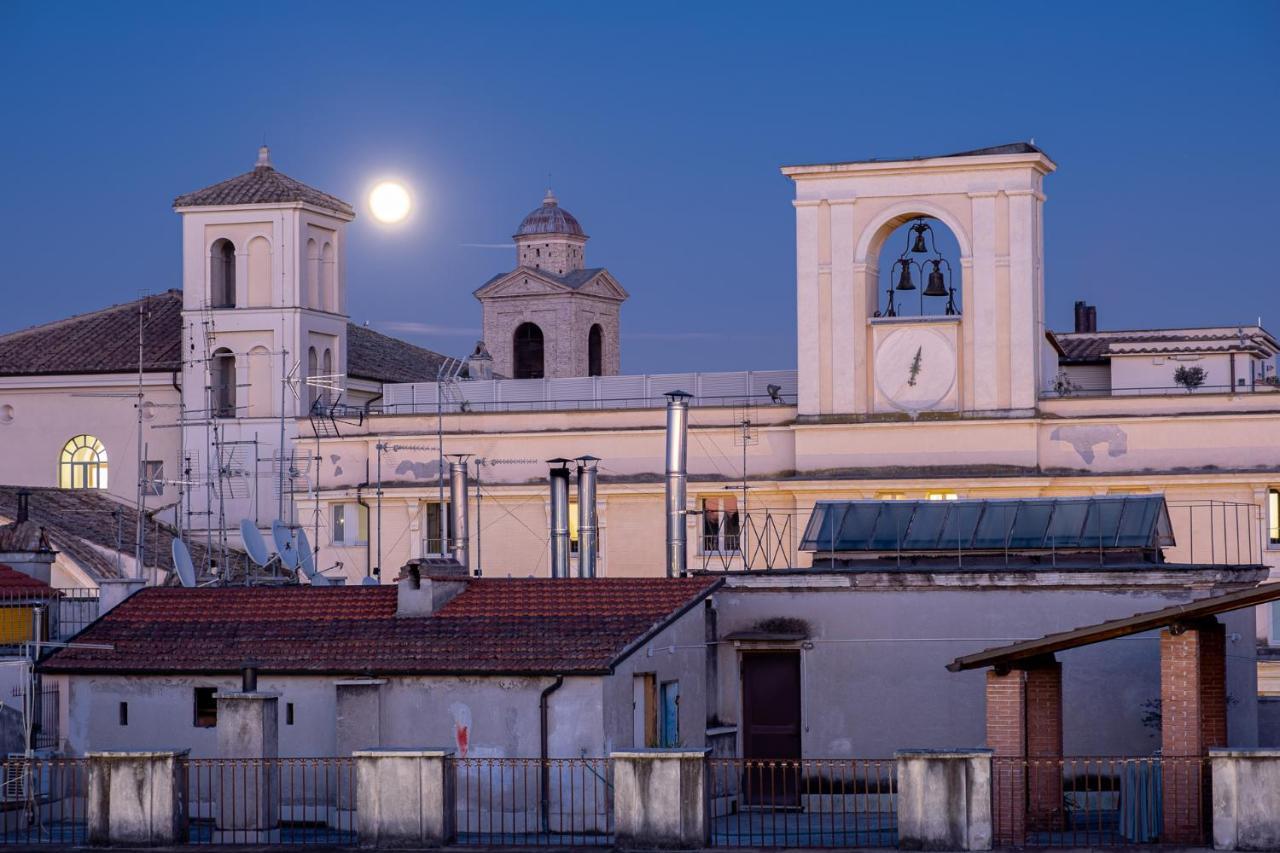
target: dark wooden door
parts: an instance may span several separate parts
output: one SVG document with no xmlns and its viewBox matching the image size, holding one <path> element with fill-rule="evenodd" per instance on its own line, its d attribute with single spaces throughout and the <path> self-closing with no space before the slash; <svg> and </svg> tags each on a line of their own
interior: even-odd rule
<svg viewBox="0 0 1280 853">
<path fill-rule="evenodd" d="M 753 805 L 798 806 L 801 776 L 799 761 L 801 757 L 801 693 L 799 652 L 747 652 L 742 659 L 743 720 L 743 748 L 745 760 L 742 788 L 745 803 Z"/>
</svg>

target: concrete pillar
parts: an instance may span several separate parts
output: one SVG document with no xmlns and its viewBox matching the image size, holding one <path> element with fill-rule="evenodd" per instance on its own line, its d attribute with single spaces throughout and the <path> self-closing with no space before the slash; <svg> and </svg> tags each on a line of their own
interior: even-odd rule
<svg viewBox="0 0 1280 853">
<path fill-rule="evenodd" d="M 144 587 L 146 582 L 141 578 L 104 578 L 99 581 L 100 596 L 99 601 L 99 617 L 113 609 L 130 596 Z"/>
<path fill-rule="evenodd" d="M 278 694 L 264 692 L 221 692 L 217 693 L 219 756 L 224 759 L 244 759 L 243 765 L 229 763 L 222 766 L 223 781 L 219 788 L 214 837 L 215 843 L 254 844 L 275 843 L 279 841 L 280 795 L 278 756 Z"/>
<path fill-rule="evenodd" d="M 895 753 L 897 764 L 897 811 L 899 848 L 905 850 L 935 850 L 976 851 L 992 849 L 993 838 L 991 784 L 992 751 L 987 748 L 957 751 L 935 750 L 900 750 Z"/>
<path fill-rule="evenodd" d="M 1263 851 L 1280 850 L 1280 749 L 1233 750 L 1212 747 L 1209 751 L 1212 770 L 1212 822 L 1214 847 L 1218 850 Z"/>
<path fill-rule="evenodd" d="M 180 766 L 188 751 L 178 752 L 111 752 L 89 753 L 89 773 L 87 815 L 89 843 L 99 845 L 165 846 L 183 843 L 185 834 Z"/>
<path fill-rule="evenodd" d="M 706 749 L 645 749 L 613 753 L 615 841 L 617 847 L 631 849 L 674 848 L 699 849 L 707 846 L 710 836 L 710 824 L 707 811 Z"/>
<path fill-rule="evenodd" d="M 356 762 L 358 801 L 357 813 L 359 841 L 363 847 L 394 848 L 438 847 L 452 843 L 456 836 L 456 806 L 455 773 L 451 761 L 452 749 L 400 749 L 357 750 L 353 753 Z"/>
<path fill-rule="evenodd" d="M 1212 801 L 1211 781 L 1203 759 L 1210 747 L 1226 746 L 1225 630 L 1215 619 L 1190 626 L 1179 626 L 1161 632 L 1161 709 L 1163 830 L 1160 841 L 1173 844 L 1202 844 Z"/>
<path fill-rule="evenodd" d="M 987 678 L 987 745 L 994 751 L 995 841 L 1000 846 L 1023 845 L 1028 830 L 1043 831 L 1062 829 L 1064 824 L 1062 781 L 1062 730 L 1061 665 L 1053 658 L 1025 662 L 1022 668 L 1000 673 L 989 670 Z"/>
</svg>

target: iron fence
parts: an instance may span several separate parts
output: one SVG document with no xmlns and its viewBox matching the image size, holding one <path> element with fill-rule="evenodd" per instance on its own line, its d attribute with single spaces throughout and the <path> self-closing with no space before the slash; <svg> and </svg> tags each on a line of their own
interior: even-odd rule
<svg viewBox="0 0 1280 853">
<path fill-rule="evenodd" d="M 745 511 L 717 509 L 701 511 L 701 533 L 699 541 L 699 555 L 703 570 L 760 570 L 789 568 L 794 566 L 797 529 L 803 526 L 808 513 L 780 510 L 749 510 Z"/>
<path fill-rule="evenodd" d="M 351 757 L 242 759 L 188 758 L 181 763 L 187 822 L 187 842 L 194 844 L 305 844 L 333 846 L 354 846 L 357 842 L 355 759 Z"/>
<path fill-rule="evenodd" d="M 709 758 L 708 763 L 708 812 L 711 823 L 711 847 L 891 847 L 897 845 L 897 810 L 896 761 L 892 759 L 817 759 L 783 760 L 729 758 Z"/>
<path fill-rule="evenodd" d="M 608 846 L 614 842 L 612 762 L 606 758 L 564 758 L 542 759 L 469 757 L 452 759 L 456 774 L 457 840 L 459 844 L 493 846 Z"/>
<path fill-rule="evenodd" d="M 83 845 L 87 842 L 87 820 L 88 760 L 81 758 L 9 758 L 0 763 L 0 845 L 29 845 L 46 844 L 64 847 Z"/>
<path fill-rule="evenodd" d="M 1210 779 L 1207 759 L 1200 757 L 1151 757 L 1077 757 L 1030 759 L 995 757 L 992 764 L 993 827 L 996 846 L 1075 847 L 1117 847 L 1145 844 L 1199 845 L 1207 841 Z"/>
</svg>

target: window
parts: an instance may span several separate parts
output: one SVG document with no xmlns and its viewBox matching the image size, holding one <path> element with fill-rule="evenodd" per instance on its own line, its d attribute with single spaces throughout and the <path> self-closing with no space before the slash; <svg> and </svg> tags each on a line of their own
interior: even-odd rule
<svg viewBox="0 0 1280 853">
<path fill-rule="evenodd" d="M 602 363 L 603 350 L 602 331 L 600 324 L 593 324 L 589 330 L 588 343 L 588 376 L 603 376 Z"/>
<path fill-rule="evenodd" d="M 236 368 L 235 357 L 229 350 L 221 349 L 215 352 L 210 362 L 211 380 L 212 408 L 214 417 L 223 418 L 236 418 Z"/>
<path fill-rule="evenodd" d="M 331 543 L 338 545 L 354 545 L 368 543 L 368 508 L 355 502 L 334 503 L 331 507 Z"/>
<path fill-rule="evenodd" d="M 164 482 L 163 461 L 151 460 L 145 460 L 143 473 L 144 489 L 147 496 L 162 496 L 164 492 Z"/>
<path fill-rule="evenodd" d="M 1273 646 L 1280 646 L 1280 602 L 1272 602 L 1270 606 L 1270 619 L 1269 644 Z"/>
<path fill-rule="evenodd" d="M 1280 488 L 1273 488 L 1268 490 L 1268 544 L 1273 547 L 1280 547 Z"/>
<path fill-rule="evenodd" d="M 216 693 L 217 687 L 195 687 L 193 693 L 193 723 L 194 727 L 211 728 L 217 725 L 217 710 Z"/>
<path fill-rule="evenodd" d="M 958 496 L 957 493 L 949 491 L 929 491 L 927 494 L 927 499 L 931 501 L 949 501 L 958 500 Z"/>
<path fill-rule="evenodd" d="M 703 525 L 702 546 L 703 553 L 738 553 L 740 545 L 740 518 L 737 505 L 737 496 L 728 496 L 701 499 Z"/>
<path fill-rule="evenodd" d="M 307 364 L 307 371 L 306 380 L 313 380 L 319 373 L 319 360 L 317 351 L 315 347 L 310 347 L 308 351 Z M 305 383 L 306 391 L 306 403 L 310 410 L 317 399 L 317 388 L 309 381 Z"/>
<path fill-rule="evenodd" d="M 62 449 L 59 470 L 59 484 L 61 488 L 72 489 L 106 489 L 108 484 L 108 459 L 105 447 L 99 439 L 91 435 L 81 434 L 71 439 Z"/>
<path fill-rule="evenodd" d="M 542 331 L 536 324 L 527 322 L 517 326 L 513 336 L 514 350 L 513 367 L 515 379 L 544 378 L 544 340 Z"/>
<path fill-rule="evenodd" d="M 322 364 L 322 368 L 325 384 L 316 392 L 327 406 L 333 402 L 331 385 L 334 376 L 333 371 L 333 358 L 331 349 L 327 348 L 323 351 Z"/>
<path fill-rule="evenodd" d="M 570 554 L 575 555 L 579 553 L 579 522 L 578 503 L 572 500 L 568 505 L 568 518 L 570 549 Z"/>
<path fill-rule="evenodd" d="M 118 720 L 120 726 L 128 726 L 128 702 L 120 701 L 118 707 Z"/>
<path fill-rule="evenodd" d="M 235 290 L 236 264 L 235 247 L 229 240 L 219 239 L 212 244 L 210 256 L 210 305 L 214 308 L 235 308 Z"/>
<path fill-rule="evenodd" d="M 680 746 L 679 719 L 679 681 L 662 682 L 660 694 L 661 717 L 659 731 L 659 747 L 670 748 Z"/>
<path fill-rule="evenodd" d="M 294 725 L 294 703 L 288 702 L 286 705 L 286 725 L 290 726 Z"/>
<path fill-rule="evenodd" d="M 422 517 L 421 521 L 423 533 L 423 556 L 446 556 L 448 544 L 448 526 L 449 502 L 442 503 L 438 502 L 425 502 L 421 505 Z"/>
<path fill-rule="evenodd" d="M 905 492 L 876 492 L 876 500 L 886 501 L 889 500 L 904 500 L 906 496 Z"/>
</svg>

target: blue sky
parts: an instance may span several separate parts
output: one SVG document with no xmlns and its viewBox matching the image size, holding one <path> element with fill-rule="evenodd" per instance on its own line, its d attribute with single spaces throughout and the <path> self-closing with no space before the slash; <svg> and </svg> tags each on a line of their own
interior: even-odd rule
<svg viewBox="0 0 1280 853">
<path fill-rule="evenodd" d="M 1046 283 L 1050 324 L 1065 329 L 1075 298 L 1097 303 L 1102 328 L 1263 321 L 1280 332 L 1280 276 L 1266 254 L 1278 241 L 1280 3 L 699 3 L 693 4 L 5 3 L 0 5 L 0 160 L 5 178 L 0 214 L 6 331 L 179 285 L 179 222 L 169 207 L 174 196 L 247 170 L 265 136 L 280 170 L 351 201 L 362 210 L 348 241 L 349 302 L 353 318 L 446 352 L 465 353 L 478 335 L 479 309 L 471 290 L 514 263 L 514 252 L 474 244 L 506 244 L 521 217 L 539 203 L 548 181 L 589 233 L 588 263 L 608 267 L 632 294 L 623 314 L 623 368 L 627 372 L 784 367 L 794 365 L 794 232 L 790 184 L 777 172 L 781 164 L 946 152 L 1034 137 L 1061 167 L 1048 181 Z M 419 205 L 410 223 L 388 230 L 363 212 L 370 183 L 388 175 L 408 182 Z"/>
</svg>

